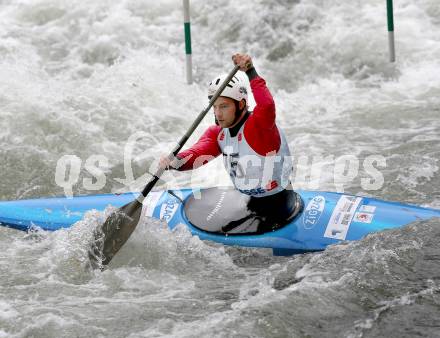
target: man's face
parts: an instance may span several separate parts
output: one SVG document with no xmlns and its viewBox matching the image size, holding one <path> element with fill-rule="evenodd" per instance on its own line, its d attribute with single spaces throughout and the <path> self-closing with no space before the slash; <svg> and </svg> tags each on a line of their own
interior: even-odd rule
<svg viewBox="0 0 440 338">
<path fill-rule="evenodd" d="M 214 103 L 213 107 L 214 109 L 214 113 L 220 127 L 225 128 L 231 128 L 239 121 L 235 121 L 235 113 L 236 109 L 235 102 L 233 99 L 226 97 L 219 97 Z"/>
</svg>

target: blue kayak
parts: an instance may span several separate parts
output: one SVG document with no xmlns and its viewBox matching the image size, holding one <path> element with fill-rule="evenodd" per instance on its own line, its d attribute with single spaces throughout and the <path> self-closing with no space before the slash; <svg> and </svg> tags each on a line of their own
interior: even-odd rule
<svg viewBox="0 0 440 338">
<path fill-rule="evenodd" d="M 171 230 L 182 224 L 194 235 L 201 239 L 236 246 L 272 248 L 274 255 L 287 255 L 311 251 L 323 250 L 329 245 L 346 240 L 358 240 L 371 233 L 393 228 L 401 227 L 413 222 L 440 216 L 440 210 L 369 198 L 331 192 L 309 191 L 297 191 L 302 201 L 302 209 L 291 222 L 272 231 L 258 234 L 243 230 L 244 222 L 247 228 L 256 219 L 247 219 L 233 228 L 230 232 L 225 233 L 221 231 L 222 215 L 233 215 L 237 220 L 244 219 L 237 210 L 244 209 L 234 198 L 236 191 L 227 188 L 183 189 L 151 192 L 144 201 L 141 219 L 149 217 L 164 220 Z M 120 207 L 132 201 L 139 194 L 131 193 L 119 194 L 108 194 L 81 196 L 70 198 L 48 198 L 0 202 L 0 225 L 26 231 L 36 227 L 49 231 L 53 231 L 71 226 L 82 218 L 87 211 L 94 210 L 102 211 L 109 206 Z M 210 198 L 202 198 L 205 194 Z"/>
</svg>

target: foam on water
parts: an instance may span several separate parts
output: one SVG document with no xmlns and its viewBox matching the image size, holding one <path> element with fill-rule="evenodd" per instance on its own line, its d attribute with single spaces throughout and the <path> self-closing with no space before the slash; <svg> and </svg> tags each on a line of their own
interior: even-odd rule
<svg viewBox="0 0 440 338">
<path fill-rule="evenodd" d="M 362 167 L 358 177 L 344 186 L 345 191 L 440 208 L 439 176 L 440 94 L 440 25 L 438 0 L 395 2 L 395 15 L 397 63 L 388 63 L 385 4 L 382 0 L 362 1 L 230 1 L 191 3 L 195 82 L 191 87 L 184 83 L 184 47 L 181 3 L 169 0 L 157 2 L 127 0 L 115 1 L 9 0 L 0 3 L 0 199 L 12 199 L 59 195 L 65 192 L 54 182 L 57 159 L 66 154 L 79 156 L 82 164 L 80 178 L 73 188 L 74 194 L 108 192 L 113 189 L 138 190 L 146 181 L 126 182 L 124 151 L 132 135 L 134 179 L 144 174 L 158 156 L 169 151 L 206 104 L 206 85 L 215 75 L 231 70 L 230 54 L 239 51 L 250 52 L 259 73 L 266 79 L 277 104 L 278 123 L 284 129 L 295 157 L 310 159 L 296 166 L 305 172 L 306 182 L 295 181 L 295 187 L 334 190 L 334 158 L 352 154 L 361 159 L 377 153 L 386 159 L 383 188 L 367 192 L 361 187 Z M 27 234 L 0 228 L 0 337 L 87 337 L 91 336 L 142 337 L 326 336 L 331 337 L 409 336 L 419 333 L 434 337 L 438 311 L 438 220 L 373 235 L 356 243 L 344 243 L 317 254 L 307 254 L 288 258 L 272 257 L 268 250 L 223 247 L 191 237 L 186 229 L 169 230 L 164 223 L 148 220 L 141 224 L 105 272 L 91 271 L 87 257 L 94 229 L 106 216 L 95 211 L 71 228 L 54 233 L 34 232 Z M 161 186 L 206 186 L 230 184 L 220 159 L 193 174 L 167 172 Z M 109 163 L 101 165 L 107 179 L 104 187 L 90 192 L 82 182 L 91 176 L 83 166 L 90 155 L 104 155 Z M 310 178 L 312 156 L 327 168 L 320 177 Z M 210 113 L 188 142 L 193 143 L 213 121 Z"/>
</svg>

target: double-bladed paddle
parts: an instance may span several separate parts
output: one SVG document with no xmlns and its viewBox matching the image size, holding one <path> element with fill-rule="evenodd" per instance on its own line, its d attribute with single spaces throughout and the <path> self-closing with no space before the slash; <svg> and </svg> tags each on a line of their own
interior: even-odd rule
<svg viewBox="0 0 440 338">
<path fill-rule="evenodd" d="M 159 168 L 147 184 L 139 196 L 131 202 L 118 209 L 109 216 L 103 224 L 101 232 L 95 232 L 95 240 L 102 243 L 102 252 L 98 248 L 94 247 L 89 255 L 92 261 L 93 266 L 100 267 L 107 265 L 128 239 L 139 223 L 142 210 L 142 203 L 146 197 L 158 181 L 165 170 L 164 168 Z M 168 155 L 170 159 L 174 158 L 182 148 L 208 112 L 216 100 L 221 94 L 227 85 L 240 68 L 237 64 L 226 78 L 210 100 L 208 106 L 201 112 L 185 134 L 178 143 L 171 153 Z M 102 258 L 102 264 L 96 261 Z"/>
</svg>

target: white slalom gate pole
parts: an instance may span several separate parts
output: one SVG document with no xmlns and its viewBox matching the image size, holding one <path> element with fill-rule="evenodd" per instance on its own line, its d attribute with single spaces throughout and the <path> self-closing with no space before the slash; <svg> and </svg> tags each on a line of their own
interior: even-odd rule
<svg viewBox="0 0 440 338">
<path fill-rule="evenodd" d="M 393 11 L 393 1 L 391 0 L 387 0 L 387 14 L 388 32 L 389 50 L 390 58 L 390 62 L 394 62 L 395 60 L 395 49 L 394 32 Z"/>
</svg>

